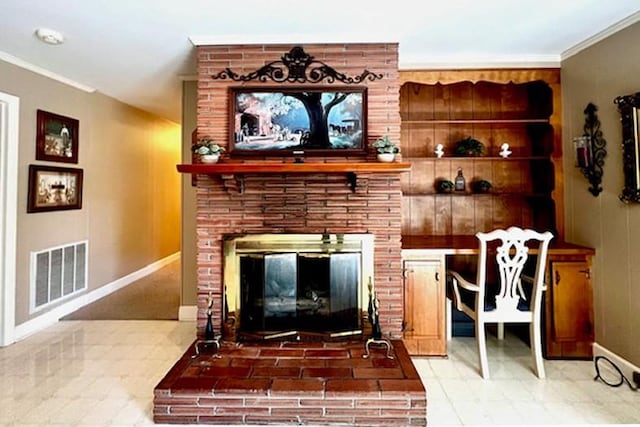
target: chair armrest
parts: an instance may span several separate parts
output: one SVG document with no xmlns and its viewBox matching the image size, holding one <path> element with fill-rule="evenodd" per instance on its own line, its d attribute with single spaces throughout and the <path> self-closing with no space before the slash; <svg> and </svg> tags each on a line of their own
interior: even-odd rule
<svg viewBox="0 0 640 427">
<path fill-rule="evenodd" d="M 447 270 L 447 274 L 451 276 L 455 279 L 454 282 L 454 286 L 457 286 L 456 281 L 462 287 L 467 290 L 475 292 L 479 292 L 480 288 L 475 284 L 470 282 L 465 279 L 457 272 L 451 270 Z"/>
<path fill-rule="evenodd" d="M 466 308 L 463 308 L 468 306 L 462 301 L 460 293 L 459 286 L 469 291 L 478 293 L 480 289 L 477 285 L 470 282 L 463 278 L 460 274 L 456 272 L 451 270 L 447 270 L 447 274 L 451 279 L 455 306 L 457 310 L 466 312 Z"/>
<path fill-rule="evenodd" d="M 526 282 L 527 284 L 532 285 L 534 284 L 534 278 L 530 276 L 522 274 L 521 276 L 521 280 L 522 282 Z M 547 289 L 546 283 L 543 280 L 542 285 L 542 291 L 546 291 Z"/>
</svg>

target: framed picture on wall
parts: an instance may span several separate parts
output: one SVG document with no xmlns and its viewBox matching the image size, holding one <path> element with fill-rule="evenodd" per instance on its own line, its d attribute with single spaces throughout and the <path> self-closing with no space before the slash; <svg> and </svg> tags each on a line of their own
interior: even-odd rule
<svg viewBox="0 0 640 427">
<path fill-rule="evenodd" d="M 230 88 L 230 155 L 248 155 L 275 156 L 304 154 L 313 155 L 366 155 L 367 107 L 367 88 L 346 86 L 334 87 L 280 87 L 248 87 Z"/>
<path fill-rule="evenodd" d="M 78 163 L 78 156 L 79 138 L 78 134 L 79 126 L 79 121 L 75 119 L 52 113 L 41 110 L 37 110 L 36 156 L 36 160 L 40 160 L 69 163 Z"/>
<path fill-rule="evenodd" d="M 82 203 L 83 169 L 36 165 L 29 165 L 29 180 L 27 212 L 30 213 L 59 210 L 81 209 Z"/>
</svg>

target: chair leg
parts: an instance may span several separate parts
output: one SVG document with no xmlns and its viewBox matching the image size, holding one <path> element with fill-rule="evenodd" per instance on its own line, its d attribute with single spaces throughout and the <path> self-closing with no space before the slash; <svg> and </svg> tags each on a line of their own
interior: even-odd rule
<svg viewBox="0 0 640 427">
<path fill-rule="evenodd" d="M 501 323 L 497 323 L 497 336 L 498 340 L 504 340 L 504 323 L 500 322 Z"/>
<path fill-rule="evenodd" d="M 530 343 L 532 354 L 532 358 L 534 362 L 534 367 L 536 375 L 541 379 L 545 379 L 545 373 L 542 355 L 541 346 L 541 333 L 539 323 L 532 322 L 530 325 Z"/>
<path fill-rule="evenodd" d="M 485 327 L 484 323 L 480 322 L 476 319 L 475 326 L 476 324 L 476 340 L 478 349 L 478 353 L 480 365 L 480 369 L 481 375 L 484 379 L 489 379 L 490 377 L 487 358 L 486 342 Z"/>
<path fill-rule="evenodd" d="M 447 341 L 451 341 L 452 337 L 452 303 L 451 299 L 447 298 L 446 297 L 445 313 L 446 335 L 446 339 Z"/>
</svg>

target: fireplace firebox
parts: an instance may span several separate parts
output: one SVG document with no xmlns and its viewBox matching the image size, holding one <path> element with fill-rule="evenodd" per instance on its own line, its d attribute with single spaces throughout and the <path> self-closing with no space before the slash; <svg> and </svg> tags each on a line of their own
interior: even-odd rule
<svg viewBox="0 0 640 427">
<path fill-rule="evenodd" d="M 352 337 L 363 333 L 363 308 L 368 306 L 369 291 L 365 286 L 373 282 L 373 235 L 363 234 L 258 234 L 241 236 L 228 236 L 225 240 L 224 282 L 227 307 L 225 324 L 234 326 L 226 329 L 226 339 L 295 339 Z"/>
</svg>

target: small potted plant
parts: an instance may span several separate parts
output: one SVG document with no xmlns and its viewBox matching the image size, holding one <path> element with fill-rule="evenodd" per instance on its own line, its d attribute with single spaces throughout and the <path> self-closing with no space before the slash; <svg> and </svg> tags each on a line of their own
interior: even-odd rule
<svg viewBox="0 0 640 427">
<path fill-rule="evenodd" d="M 468 137 L 457 142 L 455 151 L 456 155 L 466 157 L 476 157 L 481 156 L 485 153 L 485 148 L 483 143 L 476 139 L 471 137 Z"/>
<path fill-rule="evenodd" d="M 481 179 L 474 181 L 473 186 L 474 192 L 479 193 L 487 193 L 491 190 L 492 186 L 492 185 L 489 181 Z"/>
<path fill-rule="evenodd" d="M 396 154 L 400 152 L 400 148 L 385 135 L 381 137 L 374 141 L 373 146 L 376 150 L 378 160 L 382 162 L 392 162 L 395 158 Z"/>
<path fill-rule="evenodd" d="M 445 179 L 441 179 L 436 182 L 436 191 L 439 193 L 451 193 L 454 189 L 454 184 L 452 181 Z"/>
<path fill-rule="evenodd" d="M 211 139 L 202 139 L 192 146 L 193 152 L 199 155 L 200 159 L 203 163 L 216 163 L 219 159 L 220 155 L 226 150 L 224 148 L 218 145 Z"/>
</svg>

